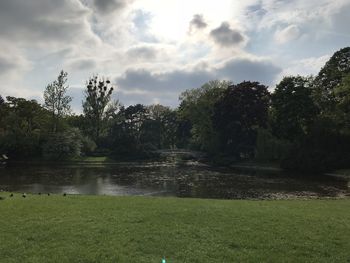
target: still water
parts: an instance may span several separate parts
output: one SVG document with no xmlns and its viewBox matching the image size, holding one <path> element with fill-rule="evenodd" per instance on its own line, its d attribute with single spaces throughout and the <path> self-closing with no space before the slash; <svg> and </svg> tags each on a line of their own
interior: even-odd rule
<svg viewBox="0 0 350 263">
<path fill-rule="evenodd" d="M 349 195 L 347 183 L 336 179 L 311 176 L 294 176 L 282 173 L 243 172 L 236 170 L 221 168 L 216 168 L 190 163 L 120 163 L 108 165 L 65 165 L 49 166 L 37 165 L 0 168 L 0 190 L 31 193 L 40 193 L 106 195 L 168 196 L 227 199 L 276 199 L 295 198 L 340 197 Z"/>
</svg>

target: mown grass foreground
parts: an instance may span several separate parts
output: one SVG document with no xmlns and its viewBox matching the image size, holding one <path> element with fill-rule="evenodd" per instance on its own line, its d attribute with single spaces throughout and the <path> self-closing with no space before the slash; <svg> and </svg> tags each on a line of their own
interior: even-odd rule
<svg viewBox="0 0 350 263">
<path fill-rule="evenodd" d="M 277 201 L 241 201 L 162 198 L 91 196 L 29 195 L 25 198 L 18 194 L 10 198 L 8 193 L 0 193 L 5 199 L 0 201 L 0 262 L 146 262 L 160 262 L 163 255 L 167 258 L 167 263 L 180 262 L 307 262 L 350 262 L 350 199 L 339 200 Z"/>
</svg>

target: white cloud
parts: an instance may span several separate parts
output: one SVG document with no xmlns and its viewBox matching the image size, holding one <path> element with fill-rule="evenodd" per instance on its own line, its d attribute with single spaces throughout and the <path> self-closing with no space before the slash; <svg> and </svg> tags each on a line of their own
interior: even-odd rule
<svg viewBox="0 0 350 263">
<path fill-rule="evenodd" d="M 285 68 L 280 76 L 281 79 L 283 76 L 296 75 L 301 75 L 305 76 L 310 75 L 317 75 L 320 70 L 325 64 L 329 59 L 331 56 L 331 54 L 327 54 L 319 57 L 314 57 L 306 58 L 301 60 L 295 61 L 287 68 Z"/>
<path fill-rule="evenodd" d="M 301 32 L 300 28 L 296 25 L 290 25 L 280 30 L 276 31 L 275 36 L 276 41 L 280 44 L 283 44 L 291 41 L 296 39 L 300 37 L 301 33 Z"/>
<path fill-rule="evenodd" d="M 136 103 L 151 103 L 155 101 L 174 106 L 178 103 L 177 97 L 183 89 L 198 87 L 209 79 L 224 78 L 238 82 L 244 80 L 257 80 L 271 86 L 284 74 L 315 74 L 331 54 L 350 43 L 349 13 L 350 9 L 349 0 L 248 0 L 244 1 L 224 0 L 217 1 L 173 0 L 162 1 L 156 0 L 36 0 L 29 1 L 19 0 L 1 0 L 0 5 L 0 73 L 6 84 L 0 87 L 0 94 L 39 98 L 45 86 L 56 78 L 60 69 L 68 70 L 68 83 L 74 83 L 75 108 L 79 109 L 81 102 L 81 88 L 88 77 L 94 74 L 100 74 L 117 80 L 120 89 L 116 93 L 125 104 Z"/>
</svg>

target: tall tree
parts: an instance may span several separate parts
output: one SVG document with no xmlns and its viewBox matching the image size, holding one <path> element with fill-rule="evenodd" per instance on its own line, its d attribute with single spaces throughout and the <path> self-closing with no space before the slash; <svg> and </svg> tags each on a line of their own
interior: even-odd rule
<svg viewBox="0 0 350 263">
<path fill-rule="evenodd" d="M 277 137 L 293 141 L 306 133 L 308 128 L 315 117 L 317 113 L 317 109 L 312 99 L 311 94 L 312 78 L 307 78 L 299 76 L 291 76 L 289 77 L 285 77 L 276 87 L 275 91 L 272 95 L 272 109 L 271 107 L 272 126 L 274 133 Z"/>
<path fill-rule="evenodd" d="M 113 87 L 110 86 L 110 81 L 94 76 L 89 79 L 86 86 L 85 95 L 85 100 L 83 103 L 83 111 L 90 124 L 91 130 L 91 137 L 96 141 L 98 140 L 104 127 L 104 122 L 107 116 L 106 114 L 113 90 Z"/>
<path fill-rule="evenodd" d="M 333 54 L 331 58 L 328 60 L 315 79 L 313 96 L 314 96 L 316 102 L 323 113 L 327 114 L 328 111 L 332 111 L 334 109 L 336 102 L 335 103 L 334 88 L 337 87 L 341 83 L 344 76 L 350 73 L 350 47 L 346 47 L 341 49 Z"/>
<path fill-rule="evenodd" d="M 245 157 L 250 157 L 254 154 L 256 143 L 257 131 L 259 127 L 265 127 L 267 123 L 268 110 L 270 99 L 270 95 L 266 86 L 262 85 L 257 82 L 243 82 L 236 85 L 231 85 L 225 92 L 215 105 L 213 119 L 214 126 L 220 137 L 221 147 L 222 151 L 228 154 L 234 155 L 238 159 Z"/>
<path fill-rule="evenodd" d="M 113 125 L 109 135 L 112 139 L 111 146 L 112 144 L 112 153 L 115 157 L 123 159 L 132 157 L 134 158 L 138 158 L 144 155 L 145 153 L 144 145 L 148 143 L 154 143 L 154 139 L 153 136 L 149 137 L 149 130 L 154 131 L 154 127 L 151 127 L 153 123 L 151 123 L 152 121 L 149 117 L 146 107 L 140 104 L 132 105 L 126 108 L 121 106 L 120 110 L 115 118 L 115 121 Z"/>
<path fill-rule="evenodd" d="M 343 79 L 339 86 L 337 86 L 334 90 L 334 97 L 336 101 L 336 105 L 334 113 L 334 118 L 337 123 L 340 130 L 350 135 L 350 73 L 343 78 Z"/>
<path fill-rule="evenodd" d="M 7 109 L 5 101 L 1 95 L 0 96 L 0 136 L 2 136 L 4 134 L 5 130 L 5 116 L 7 115 L 6 113 Z"/>
<path fill-rule="evenodd" d="M 144 126 L 148 125 L 150 128 L 149 130 L 145 129 L 147 127 L 144 127 L 145 133 L 149 132 L 149 137 L 153 137 L 152 138 L 158 148 L 170 148 L 175 145 L 177 124 L 176 121 L 176 112 L 168 107 L 158 104 L 147 107 L 149 114 L 149 119 L 148 123 Z"/>
<path fill-rule="evenodd" d="M 180 122 L 184 125 L 188 119 L 191 124 L 191 132 L 192 138 L 191 140 L 193 145 L 201 150 L 214 153 L 217 149 L 217 136 L 212 124 L 212 117 L 214 113 L 214 105 L 220 98 L 224 92 L 231 83 L 227 81 L 221 81 L 215 80 L 204 84 L 204 85 L 199 88 L 185 91 L 180 96 L 180 101 L 181 101 L 178 114 Z"/>
<path fill-rule="evenodd" d="M 66 94 L 69 87 L 66 85 L 67 79 L 67 73 L 62 70 L 59 74 L 58 79 L 52 82 L 53 83 L 48 84 L 44 92 L 45 108 L 51 112 L 52 116 L 52 131 L 55 132 L 57 131 L 57 127 L 60 119 L 62 117 L 70 112 L 70 103 L 72 100 L 72 98 Z"/>
<path fill-rule="evenodd" d="M 0 148 L 2 148 L 4 152 L 8 153 L 11 158 L 32 157 L 36 156 L 40 154 L 40 145 L 42 137 L 46 135 L 47 133 L 46 123 L 48 118 L 46 110 L 41 107 L 35 100 L 27 100 L 22 98 L 8 97 L 6 98 L 7 102 L 1 108 L 7 112 L 2 121 L 4 130 L 2 132 L 4 137 L 0 141 Z"/>
</svg>

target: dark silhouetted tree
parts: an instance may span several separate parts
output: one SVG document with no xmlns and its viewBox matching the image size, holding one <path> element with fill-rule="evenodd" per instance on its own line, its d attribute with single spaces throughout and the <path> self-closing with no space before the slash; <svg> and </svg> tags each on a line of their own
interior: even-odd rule
<svg viewBox="0 0 350 263">
<path fill-rule="evenodd" d="M 305 134 L 312 121 L 313 121 L 317 114 L 317 109 L 311 97 L 311 91 L 312 79 L 299 76 L 295 77 L 291 76 L 290 77 L 286 77 L 277 85 L 272 97 L 272 104 L 271 115 L 274 134 L 278 137 L 292 141 Z"/>
<path fill-rule="evenodd" d="M 108 80 L 101 79 L 97 76 L 93 76 L 87 83 L 85 93 L 85 101 L 83 101 L 83 110 L 84 114 L 88 121 L 91 132 L 91 137 L 96 141 L 100 138 L 101 132 L 104 128 L 104 123 L 108 115 L 106 114 L 113 90 L 113 87 L 110 86 L 110 81 Z"/>
<path fill-rule="evenodd" d="M 256 143 L 257 131 L 259 127 L 265 127 L 267 124 L 268 114 L 268 110 L 270 99 L 270 95 L 266 86 L 262 85 L 257 82 L 243 82 L 236 85 L 231 85 L 224 93 L 215 105 L 213 119 L 214 126 L 220 138 L 221 148 L 224 153 L 232 155 L 239 159 L 253 156 Z"/>
</svg>

